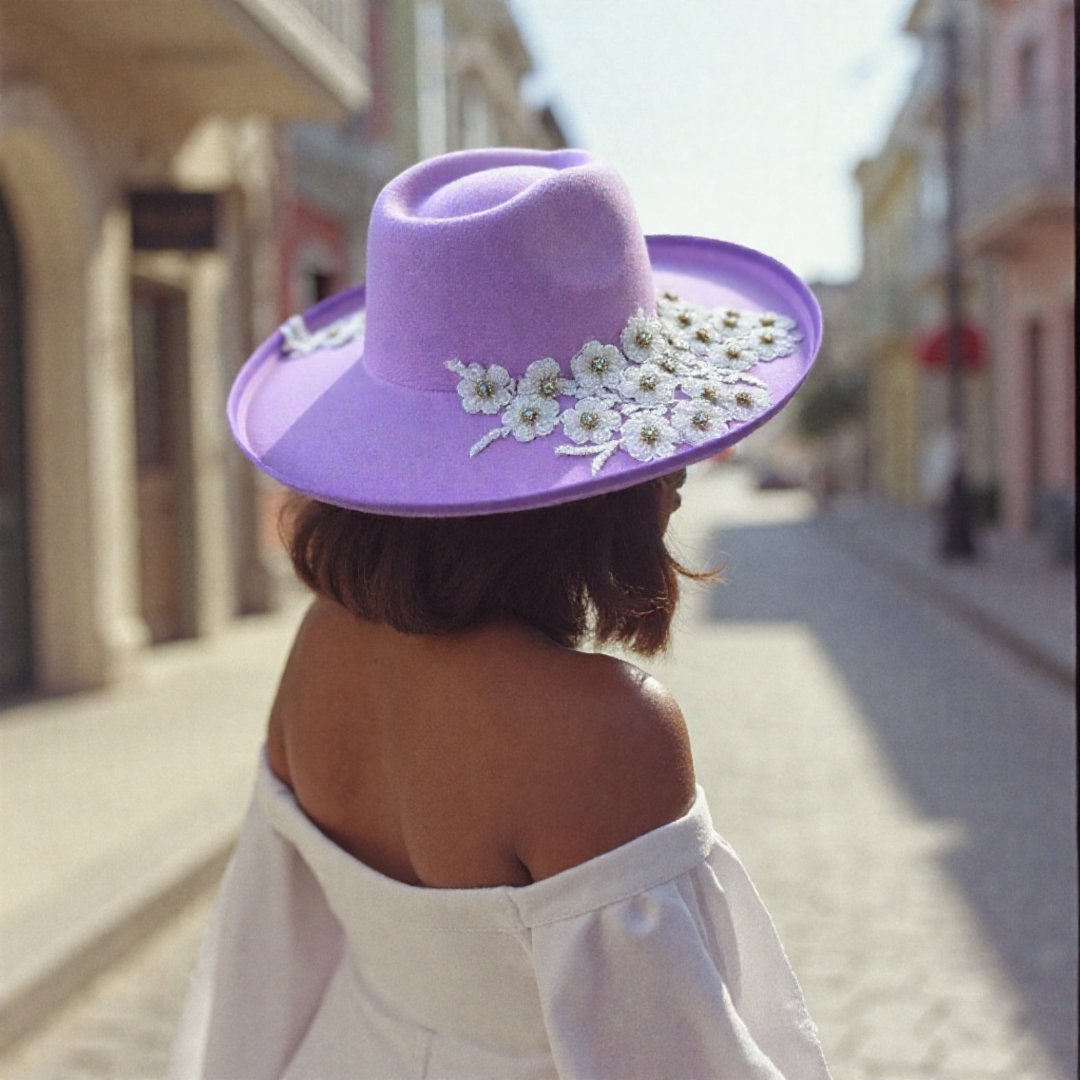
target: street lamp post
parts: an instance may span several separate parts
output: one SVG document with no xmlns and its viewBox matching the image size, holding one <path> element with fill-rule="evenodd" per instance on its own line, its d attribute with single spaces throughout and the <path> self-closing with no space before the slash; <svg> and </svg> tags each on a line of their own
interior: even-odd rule
<svg viewBox="0 0 1080 1080">
<path fill-rule="evenodd" d="M 941 553 L 945 559 L 971 559 L 976 557 L 970 488 L 966 477 L 964 436 L 965 414 L 964 402 L 962 322 L 963 318 L 962 265 L 959 240 L 960 176 L 960 51 L 957 15 L 954 5 L 949 12 L 941 32 L 944 51 L 943 99 L 947 201 L 945 220 L 946 258 L 945 284 L 947 317 L 948 401 L 948 421 L 952 447 L 952 473 L 944 506 L 944 529 Z"/>
</svg>

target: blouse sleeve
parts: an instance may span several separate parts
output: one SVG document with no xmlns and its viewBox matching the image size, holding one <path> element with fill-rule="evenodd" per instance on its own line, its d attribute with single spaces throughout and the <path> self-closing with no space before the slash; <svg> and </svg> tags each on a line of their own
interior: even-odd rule
<svg viewBox="0 0 1080 1080">
<path fill-rule="evenodd" d="M 717 839 L 708 860 L 677 877 L 590 911 L 574 914 L 532 928 L 533 958 L 549 1039 L 560 1077 L 582 1080 L 654 1080 L 661 1078 L 753 1080 L 821 1080 L 830 1076 L 799 987 L 764 906 L 734 853 Z"/>
<path fill-rule="evenodd" d="M 304 1034 L 341 956 L 342 933 L 309 869 L 294 848 L 275 833 L 253 802 L 246 818 L 202 942 L 173 1047 L 169 1080 L 270 1080 L 281 1076 Z"/>
</svg>

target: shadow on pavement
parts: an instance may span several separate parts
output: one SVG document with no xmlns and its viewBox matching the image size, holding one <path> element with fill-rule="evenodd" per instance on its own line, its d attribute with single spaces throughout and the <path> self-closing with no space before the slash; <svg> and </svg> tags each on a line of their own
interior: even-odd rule
<svg viewBox="0 0 1080 1080">
<path fill-rule="evenodd" d="M 803 623 L 815 636 L 861 709 L 867 726 L 911 800 L 927 818 L 962 824 L 969 842 L 941 859 L 980 922 L 981 930 L 1029 1007 L 1031 1024 L 1048 1050 L 1066 1065 L 1075 1065 L 1076 909 L 1075 746 L 1066 697 L 1055 687 L 1047 685 L 931 606 L 863 566 L 811 521 L 726 528 L 710 537 L 708 555 L 728 565 L 731 583 L 710 593 L 706 615 L 715 622 L 782 621 Z"/>
</svg>

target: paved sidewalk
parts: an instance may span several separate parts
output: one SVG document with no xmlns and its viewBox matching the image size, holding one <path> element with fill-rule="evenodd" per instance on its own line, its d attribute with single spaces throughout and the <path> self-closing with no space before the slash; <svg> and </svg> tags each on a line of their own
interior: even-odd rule
<svg viewBox="0 0 1080 1080">
<path fill-rule="evenodd" d="M 214 881 L 224 865 L 249 794 L 254 765 L 274 687 L 306 598 L 298 592 L 279 614 L 244 619 L 216 638 L 162 646 L 152 652 L 137 680 L 119 689 L 20 703 L 0 711 L 0 997 L 0 1050 L 49 1016 L 54 1009 Z"/>
<path fill-rule="evenodd" d="M 1076 686 L 1076 565 L 1053 561 L 1045 545 L 1033 538 L 1020 538 L 987 528 L 977 535 L 978 558 L 971 561 L 944 561 L 939 555 L 942 527 L 936 517 L 869 496 L 847 495 L 838 497 L 820 511 L 819 523 L 863 560 L 952 611 L 1071 690 Z"/>
</svg>

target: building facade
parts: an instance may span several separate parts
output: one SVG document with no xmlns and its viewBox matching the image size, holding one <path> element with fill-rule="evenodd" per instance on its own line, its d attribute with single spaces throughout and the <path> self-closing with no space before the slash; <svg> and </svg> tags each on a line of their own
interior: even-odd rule
<svg viewBox="0 0 1080 1080">
<path fill-rule="evenodd" d="M 860 163 L 855 175 L 861 192 L 863 249 L 862 268 L 856 288 L 856 316 L 848 326 L 864 371 L 867 416 L 867 480 L 870 491 L 908 504 L 919 501 L 919 449 L 923 427 L 922 388 L 915 347 L 917 328 L 916 296 L 911 265 L 911 222 L 917 217 L 919 196 L 919 133 L 908 106 L 895 119 L 885 145 L 875 158 Z"/>
<path fill-rule="evenodd" d="M 237 366 L 277 319 L 273 121 L 346 116 L 362 108 L 368 96 L 361 34 L 346 0 L 187 0 L 147 5 L 80 0 L 3 0 L 0 26 L 0 696 L 31 688 L 60 691 L 103 685 L 131 671 L 149 642 L 213 633 L 237 614 L 266 606 L 268 584 L 259 562 L 251 471 L 230 451 L 222 418 L 225 394 Z"/>
<path fill-rule="evenodd" d="M 967 251 L 986 266 L 994 287 L 992 334 L 995 354 L 997 458 L 1003 524 L 1015 532 L 1042 528 L 1053 503 L 1075 506 L 1075 406 L 1076 384 L 1075 317 L 1075 4 L 1070 0 L 992 0 L 987 3 L 989 50 L 986 81 L 988 101 L 981 125 L 972 132 L 963 234 Z"/>
<path fill-rule="evenodd" d="M 1075 399 L 1074 0 L 990 0 L 974 4 L 952 0 L 916 0 L 904 28 L 921 42 L 922 60 L 882 151 L 857 169 L 863 204 L 864 265 L 860 283 L 857 332 L 869 385 L 871 485 L 881 494 L 916 506 L 940 503 L 956 449 L 951 439 L 948 410 L 949 376 L 944 360 L 947 259 L 945 217 L 948 195 L 943 101 L 949 65 L 943 30 L 953 20 L 958 30 L 957 84 L 960 120 L 957 189 L 963 313 L 963 463 L 981 510 L 1015 533 L 1044 528 L 1048 510 L 1060 521 L 1075 505 Z"/>
<path fill-rule="evenodd" d="M 993 296 L 986 268 L 978 259 L 964 257 L 959 271 L 966 344 L 960 390 L 963 418 L 962 444 L 956 448 L 949 412 L 950 376 L 945 360 L 948 317 L 946 287 L 948 256 L 946 217 L 949 195 L 944 102 L 947 78 L 955 74 L 960 142 L 965 152 L 987 115 L 988 24 L 985 6 L 944 0 L 917 0 L 910 10 L 904 29 L 920 43 L 920 61 L 882 152 L 861 164 L 856 173 L 863 204 L 863 269 L 860 282 L 857 325 L 868 384 L 870 486 L 881 495 L 909 505 L 931 508 L 943 503 L 957 452 L 962 455 L 965 472 L 983 515 L 992 513 L 998 479 L 993 404 L 994 340 L 986 318 Z M 972 165 L 963 151 L 957 174 L 958 206 L 962 211 Z M 952 73 L 945 41 L 945 24 L 953 19 L 957 30 L 958 64 Z"/>
</svg>

